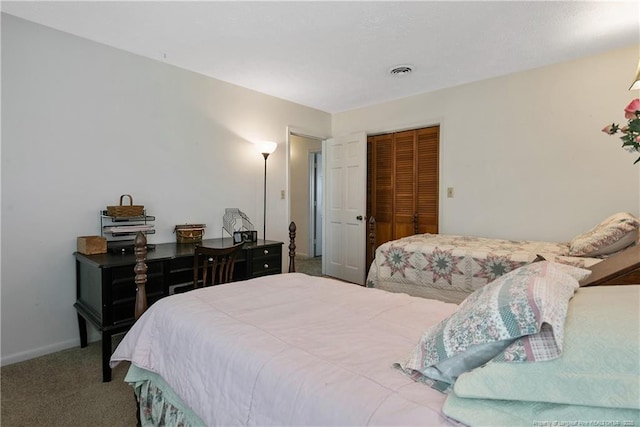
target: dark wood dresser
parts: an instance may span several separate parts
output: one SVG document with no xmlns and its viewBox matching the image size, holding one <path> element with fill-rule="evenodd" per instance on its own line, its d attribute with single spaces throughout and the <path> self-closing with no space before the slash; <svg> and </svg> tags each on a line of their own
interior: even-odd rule
<svg viewBox="0 0 640 427">
<path fill-rule="evenodd" d="M 112 351 L 112 336 L 126 331 L 134 324 L 135 295 L 136 291 L 134 267 L 136 262 L 134 253 L 85 255 L 75 252 L 76 264 L 76 283 L 77 297 L 74 305 L 78 318 L 81 347 L 87 347 L 87 321 L 96 327 L 102 335 L 102 356 L 103 382 L 111 381 L 111 372 L 109 361 Z M 148 304 L 152 305 L 157 300 L 173 293 L 173 289 L 188 286 L 193 283 L 193 256 L 195 244 L 164 243 L 155 245 L 155 249 L 148 251 L 146 263 L 148 267 L 146 289 Z M 246 243 L 237 257 L 234 272 L 234 281 L 282 273 L 282 242 L 259 240 L 256 242 Z M 211 247 L 227 247 L 233 245 L 232 238 L 204 239 L 200 245 Z"/>
</svg>

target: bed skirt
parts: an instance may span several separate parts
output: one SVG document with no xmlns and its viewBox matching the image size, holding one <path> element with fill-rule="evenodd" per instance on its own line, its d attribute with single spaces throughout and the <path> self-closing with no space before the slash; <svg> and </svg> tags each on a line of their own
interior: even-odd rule
<svg viewBox="0 0 640 427">
<path fill-rule="evenodd" d="M 405 293 L 409 295 L 423 298 L 439 300 L 448 303 L 460 304 L 470 293 L 470 292 L 452 289 L 442 289 L 425 286 L 421 284 L 408 282 L 404 283 L 399 281 L 388 281 L 380 280 L 376 283 L 375 288 L 390 292 Z M 367 284 L 368 287 L 375 287 Z"/>
<path fill-rule="evenodd" d="M 138 367 L 132 364 L 129 369 L 124 381 L 133 387 L 138 404 L 140 426 L 173 426 L 194 427 L 206 425 L 203 421 L 186 405 L 182 401 L 166 382 L 158 374 Z"/>
</svg>

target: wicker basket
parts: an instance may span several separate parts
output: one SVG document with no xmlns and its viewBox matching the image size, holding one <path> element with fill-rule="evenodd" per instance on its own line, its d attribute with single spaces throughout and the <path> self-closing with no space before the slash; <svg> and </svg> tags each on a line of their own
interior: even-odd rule
<svg viewBox="0 0 640 427">
<path fill-rule="evenodd" d="M 174 231 L 176 234 L 176 239 L 177 243 L 197 243 L 202 241 L 202 237 L 206 226 L 205 224 L 185 224 L 183 225 L 175 225 Z"/>
<path fill-rule="evenodd" d="M 133 199 L 131 195 L 125 194 L 120 196 L 120 204 L 116 206 L 107 206 L 107 215 L 114 217 L 138 217 L 144 215 L 144 205 L 133 205 Z M 125 197 L 129 197 L 129 205 L 123 205 L 123 200 Z"/>
</svg>

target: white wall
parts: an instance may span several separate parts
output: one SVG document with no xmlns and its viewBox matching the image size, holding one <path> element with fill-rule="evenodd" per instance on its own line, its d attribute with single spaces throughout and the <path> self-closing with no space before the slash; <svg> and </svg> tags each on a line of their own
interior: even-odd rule
<svg viewBox="0 0 640 427">
<path fill-rule="evenodd" d="M 100 235 L 99 210 L 117 202 L 120 194 L 131 193 L 136 204 L 144 204 L 149 214 L 155 215 L 157 234 L 149 236 L 149 243 L 175 242 L 174 225 L 188 222 L 207 223 L 206 237 L 220 237 L 224 207 L 237 207 L 246 212 L 262 236 L 264 159 L 249 142 L 264 139 L 279 142 L 279 148 L 268 158 L 267 238 L 288 242 L 287 202 L 280 199 L 280 190 L 286 189 L 286 126 L 300 127 L 318 134 L 330 134 L 331 118 L 328 114 L 222 82 L 2 14 L 2 218 L 1 313 L 2 365 L 79 345 L 75 309 L 75 277 L 74 256 L 77 235 Z"/>
<path fill-rule="evenodd" d="M 614 121 L 626 124 L 623 109 L 639 93 L 628 91 L 638 61 L 639 45 L 583 59 L 461 86 L 333 115 L 333 136 L 360 131 L 378 133 L 435 124 L 441 124 L 441 174 L 440 233 L 465 234 L 516 239 L 565 241 L 590 228 L 610 214 L 621 210 L 640 215 L 640 164 L 632 165 L 637 157 L 621 149 L 621 141 L 600 131 L 605 125 Z M 454 187 L 454 198 L 446 198 L 446 187 Z"/>
</svg>

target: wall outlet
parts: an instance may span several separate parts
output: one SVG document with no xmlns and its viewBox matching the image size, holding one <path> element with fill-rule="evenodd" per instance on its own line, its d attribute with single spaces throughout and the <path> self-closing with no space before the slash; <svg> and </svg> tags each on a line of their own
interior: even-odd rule
<svg viewBox="0 0 640 427">
<path fill-rule="evenodd" d="M 281 190 L 281 199 L 284 200 L 285 198 L 285 190 Z"/>
<path fill-rule="evenodd" d="M 447 197 L 449 198 L 453 198 L 454 196 L 454 188 L 452 187 L 448 187 L 447 190 Z"/>
</svg>

